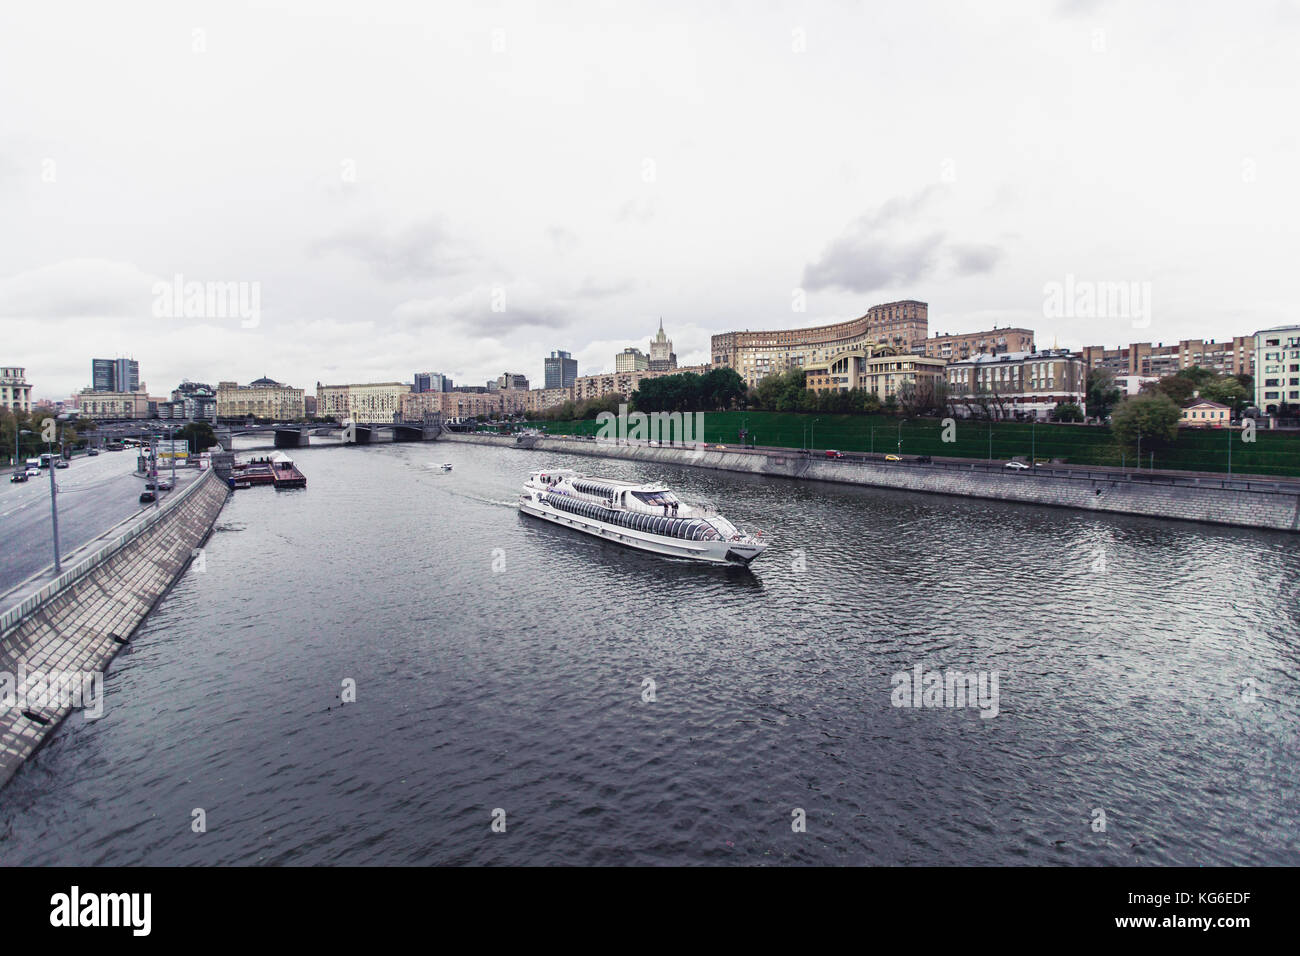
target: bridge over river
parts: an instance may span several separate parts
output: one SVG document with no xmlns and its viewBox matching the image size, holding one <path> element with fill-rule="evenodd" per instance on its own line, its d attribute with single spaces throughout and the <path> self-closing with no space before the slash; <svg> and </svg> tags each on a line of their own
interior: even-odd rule
<svg viewBox="0 0 1300 956">
<path fill-rule="evenodd" d="M 219 425 L 213 430 L 222 446 L 230 449 L 235 436 L 273 434 L 275 448 L 295 448 L 309 445 L 311 436 L 329 437 L 345 444 L 366 444 L 385 439 L 378 437 L 386 434 L 386 440 L 397 442 L 431 441 L 437 439 L 444 431 L 444 424 L 439 415 L 427 415 L 420 419 L 399 419 L 383 422 L 348 422 L 344 424 L 292 423 L 233 425 Z"/>
</svg>

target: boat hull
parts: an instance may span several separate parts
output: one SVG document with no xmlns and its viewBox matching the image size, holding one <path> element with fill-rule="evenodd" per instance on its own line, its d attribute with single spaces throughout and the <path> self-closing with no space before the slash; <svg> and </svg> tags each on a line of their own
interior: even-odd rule
<svg viewBox="0 0 1300 956">
<path fill-rule="evenodd" d="M 767 549 L 765 544 L 758 545 L 720 540 L 696 541 L 647 533 L 580 515 L 557 510 L 523 495 L 519 503 L 519 512 L 559 525 L 577 530 L 597 538 L 659 555 L 719 565 L 748 566 Z"/>
</svg>

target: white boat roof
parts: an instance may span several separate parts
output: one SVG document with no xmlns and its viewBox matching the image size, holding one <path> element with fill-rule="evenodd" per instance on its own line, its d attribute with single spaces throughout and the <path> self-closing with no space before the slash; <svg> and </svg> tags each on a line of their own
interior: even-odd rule
<svg viewBox="0 0 1300 956">
<path fill-rule="evenodd" d="M 621 479 L 600 477 L 575 471 L 571 469 L 562 468 L 560 469 L 544 469 L 531 472 L 532 476 L 553 476 L 588 481 L 621 489 L 652 492 L 670 490 L 663 482 L 635 482 Z"/>
</svg>

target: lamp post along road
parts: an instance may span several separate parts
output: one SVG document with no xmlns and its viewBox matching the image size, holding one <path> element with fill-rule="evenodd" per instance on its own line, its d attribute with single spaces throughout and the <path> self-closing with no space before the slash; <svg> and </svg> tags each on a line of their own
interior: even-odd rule
<svg viewBox="0 0 1300 956">
<path fill-rule="evenodd" d="M 49 468 L 50 486 L 50 493 L 54 566 L 56 575 L 61 574 L 61 563 L 57 508 L 57 488 L 55 478 L 56 470 L 52 461 Z"/>
<path fill-rule="evenodd" d="M 17 428 L 17 420 L 15 416 L 15 441 L 14 466 L 16 470 L 19 466 L 21 461 L 20 456 L 19 439 L 21 435 L 29 435 L 33 434 L 30 430 Z M 22 467 L 25 469 L 25 465 Z"/>
</svg>

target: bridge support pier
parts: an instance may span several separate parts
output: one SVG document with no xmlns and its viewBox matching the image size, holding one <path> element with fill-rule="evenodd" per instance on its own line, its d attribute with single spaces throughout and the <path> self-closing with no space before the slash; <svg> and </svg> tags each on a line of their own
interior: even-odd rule
<svg viewBox="0 0 1300 956">
<path fill-rule="evenodd" d="M 309 445 L 309 436 L 306 431 L 301 429 L 283 430 L 277 429 L 274 433 L 274 444 L 276 448 L 295 448 Z"/>
</svg>

